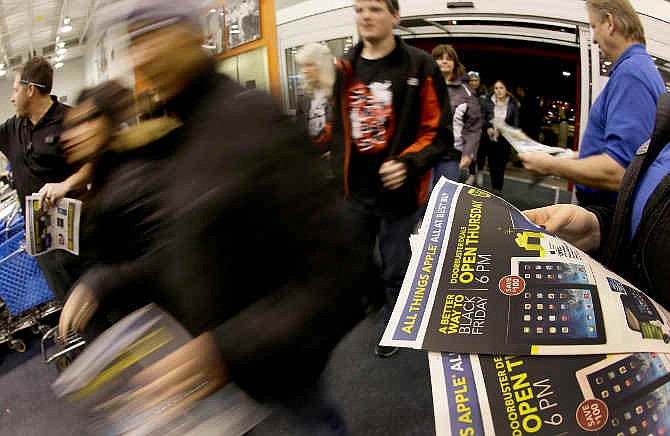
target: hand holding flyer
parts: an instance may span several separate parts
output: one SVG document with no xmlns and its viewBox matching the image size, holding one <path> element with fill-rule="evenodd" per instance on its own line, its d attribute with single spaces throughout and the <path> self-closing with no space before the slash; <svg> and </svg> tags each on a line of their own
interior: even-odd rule
<svg viewBox="0 0 670 436">
<path fill-rule="evenodd" d="M 433 191 L 418 239 L 413 240 L 415 250 L 392 316 L 381 341 L 381 345 L 416 348 L 431 351 L 469 353 L 490 353 L 532 355 L 562 355 L 649 352 L 670 352 L 670 314 L 641 291 L 591 258 L 587 254 L 532 223 L 518 210 L 503 200 L 483 190 L 449 181 L 443 178 Z"/>
<path fill-rule="evenodd" d="M 82 202 L 78 200 L 67 198 L 60 199 L 53 207 L 45 209 L 39 200 L 39 194 L 34 194 L 26 197 L 26 250 L 32 256 L 37 256 L 55 249 L 62 249 L 77 255 L 79 254 L 80 221 Z"/>
<path fill-rule="evenodd" d="M 413 257 L 397 303 L 381 344 L 441 351 L 428 353 L 437 435 L 585 435 L 664 434 L 670 426 L 670 353 L 670 314 L 648 296 L 577 249 L 527 220 L 523 214 L 505 201 L 479 189 L 442 179 L 434 189 L 420 232 L 410 239 Z"/>
</svg>

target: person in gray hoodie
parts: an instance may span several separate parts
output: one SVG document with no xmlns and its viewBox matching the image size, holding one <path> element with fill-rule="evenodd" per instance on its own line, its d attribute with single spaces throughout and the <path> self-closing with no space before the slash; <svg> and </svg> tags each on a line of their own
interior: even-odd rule
<svg viewBox="0 0 670 436">
<path fill-rule="evenodd" d="M 461 62 L 456 51 L 452 45 L 440 44 L 433 49 L 432 54 L 438 65 L 447 85 L 450 106 L 451 110 L 444 113 L 445 120 L 451 121 L 454 139 L 453 147 L 447 148 L 440 162 L 436 164 L 433 170 L 433 187 L 442 176 L 458 182 L 462 174 L 467 177 L 467 171 L 471 163 L 475 160 L 479 146 L 482 127 L 482 117 L 477 95 L 469 85 L 465 67 Z"/>
</svg>

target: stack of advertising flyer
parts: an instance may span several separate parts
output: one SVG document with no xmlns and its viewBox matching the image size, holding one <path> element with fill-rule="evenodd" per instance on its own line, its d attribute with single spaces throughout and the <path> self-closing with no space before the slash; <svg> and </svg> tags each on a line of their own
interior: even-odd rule
<svg viewBox="0 0 670 436">
<path fill-rule="evenodd" d="M 88 417 L 90 434 L 110 436 L 115 435 L 207 436 L 222 435 L 239 436 L 248 432 L 269 415 L 269 409 L 256 402 L 233 383 L 229 383 L 213 394 L 199 401 L 191 408 L 180 414 L 170 413 L 172 406 L 189 395 L 196 394 L 195 390 L 179 394 L 168 399 L 139 405 L 134 402 L 122 400 L 139 388 L 129 386 L 133 376 L 175 351 L 191 339 L 187 331 L 171 316 L 153 303 L 134 312 L 112 326 L 86 348 L 51 386 L 57 396 L 67 399 L 80 414 Z"/>
<path fill-rule="evenodd" d="M 32 256 L 37 256 L 56 249 L 62 249 L 77 255 L 79 254 L 80 222 L 82 202 L 78 200 L 69 198 L 61 198 L 54 207 L 46 208 L 40 203 L 38 193 L 26 197 L 25 213 L 26 217 L 26 251 Z"/>
<path fill-rule="evenodd" d="M 670 314 L 640 290 L 596 262 L 585 253 L 534 225 L 518 210 L 500 198 L 477 188 L 442 179 L 433 191 L 419 234 L 411 238 L 413 256 L 394 310 L 380 344 L 428 350 L 437 431 L 437 435 L 563 435 L 586 434 L 615 435 L 663 435 L 670 427 L 670 353 L 670 323 Z"/>
</svg>

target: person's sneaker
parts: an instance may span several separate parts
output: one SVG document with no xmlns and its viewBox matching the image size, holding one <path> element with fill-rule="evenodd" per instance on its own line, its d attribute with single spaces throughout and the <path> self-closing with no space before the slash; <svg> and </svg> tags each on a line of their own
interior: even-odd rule
<svg viewBox="0 0 670 436">
<path fill-rule="evenodd" d="M 479 186 L 483 186 L 484 184 L 484 178 L 482 173 L 481 172 L 476 174 L 476 185 Z"/>
<path fill-rule="evenodd" d="M 474 174 L 470 174 L 465 181 L 465 184 L 472 185 L 474 185 L 476 181 L 476 175 Z"/>
<path fill-rule="evenodd" d="M 387 358 L 392 356 L 396 354 L 399 350 L 399 348 L 397 347 L 384 346 L 377 344 L 375 347 L 374 351 L 376 355 L 383 358 Z"/>
</svg>

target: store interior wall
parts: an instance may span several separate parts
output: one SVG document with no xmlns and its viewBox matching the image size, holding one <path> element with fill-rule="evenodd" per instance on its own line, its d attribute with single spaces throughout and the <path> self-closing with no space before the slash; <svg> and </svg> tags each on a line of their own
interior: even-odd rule
<svg viewBox="0 0 670 436">
<path fill-rule="evenodd" d="M 60 100 L 70 105 L 74 104 L 79 93 L 85 86 L 85 62 L 84 57 L 79 57 L 65 62 L 62 68 L 54 71 L 54 84 L 52 94 L 57 95 Z M 10 99 L 12 95 L 14 75 L 13 73 L 9 73 L 0 80 L 0 122 L 3 122 L 15 113 L 15 108 Z"/>
</svg>

